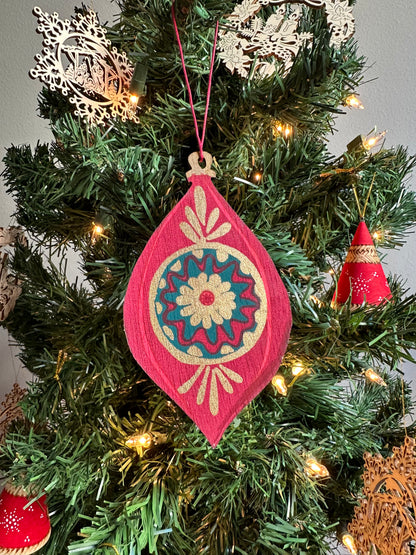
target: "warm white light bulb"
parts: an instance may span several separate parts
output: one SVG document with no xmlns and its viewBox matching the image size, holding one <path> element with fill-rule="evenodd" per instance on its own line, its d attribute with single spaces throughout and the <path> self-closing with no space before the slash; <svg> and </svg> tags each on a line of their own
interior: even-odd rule
<svg viewBox="0 0 416 555">
<path fill-rule="evenodd" d="M 275 134 L 283 136 L 287 139 L 293 132 L 293 128 L 292 126 L 288 124 L 284 124 L 280 122 L 275 122 L 274 127 Z"/>
<path fill-rule="evenodd" d="M 364 373 L 367 379 L 382 386 L 387 387 L 386 383 L 372 368 L 368 368 Z"/>
<path fill-rule="evenodd" d="M 306 372 L 307 371 L 307 367 L 306 369 L 301 362 L 297 362 L 299 363 L 294 364 L 292 368 L 292 372 L 293 376 L 298 376 Z"/>
<path fill-rule="evenodd" d="M 350 107 L 358 109 L 364 109 L 364 107 L 362 103 L 358 97 L 356 95 L 352 94 L 345 99 L 345 104 Z"/>
<path fill-rule="evenodd" d="M 319 463 L 312 457 L 311 457 L 306 460 L 306 464 L 305 471 L 309 476 L 322 477 L 327 477 L 329 476 L 329 472 L 327 468 L 323 465 Z"/>
<path fill-rule="evenodd" d="M 371 137 L 366 137 L 363 141 L 363 145 L 366 150 L 370 150 L 376 146 L 384 137 L 386 135 L 386 131 L 384 131 Z"/>
<path fill-rule="evenodd" d="M 143 448 L 147 448 L 151 446 L 152 442 L 152 438 L 150 434 L 146 433 L 142 434 L 137 434 L 132 436 L 127 439 L 125 443 L 127 447 L 132 448 L 136 448 L 140 447 Z"/>
<path fill-rule="evenodd" d="M 342 542 L 344 545 L 352 555 L 357 555 L 357 551 L 355 541 L 352 535 L 348 533 L 344 533 L 342 537 Z"/>
<path fill-rule="evenodd" d="M 282 375 L 278 374 L 273 377 L 271 384 L 277 389 L 277 390 L 281 395 L 286 396 L 287 394 L 287 388 L 284 377 Z"/>
<path fill-rule="evenodd" d="M 99 224 L 94 224 L 93 229 L 93 234 L 96 235 L 101 235 L 104 231 L 104 227 Z"/>
</svg>

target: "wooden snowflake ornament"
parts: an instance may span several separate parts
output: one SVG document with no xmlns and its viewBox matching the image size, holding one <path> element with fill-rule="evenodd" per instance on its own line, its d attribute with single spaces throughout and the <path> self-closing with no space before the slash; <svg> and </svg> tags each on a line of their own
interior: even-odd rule
<svg viewBox="0 0 416 555">
<path fill-rule="evenodd" d="M 235 7 L 231 15 L 227 17 L 227 29 L 221 33 L 218 44 L 219 56 L 231 72 L 235 71 L 243 77 L 247 77 L 252 71 L 254 75 L 262 77 L 270 76 L 278 70 L 282 70 L 284 74 L 289 71 L 297 54 L 302 46 L 312 43 L 313 34 L 305 32 L 298 32 L 298 26 L 302 16 L 302 4 L 312 8 L 318 8 L 325 9 L 328 24 L 331 34 L 330 44 L 337 48 L 354 33 L 354 21 L 348 0 L 301 0 L 294 2 L 287 0 L 244 0 Z M 270 5 L 278 5 L 277 10 L 265 21 L 257 16 L 262 8 Z"/>
<path fill-rule="evenodd" d="M 348 526 L 349 531 L 355 539 L 359 555 L 368 555 L 372 553 L 379 553 L 393 555 L 408 555 L 412 553 L 410 546 L 416 539 L 416 461 L 415 442 L 413 438 L 406 437 L 403 447 L 393 447 L 393 455 L 385 459 L 380 455 L 371 456 L 368 452 L 364 455 L 365 461 L 365 470 L 363 476 L 364 485 L 363 492 L 365 497 L 355 509 L 354 519 Z"/>
<path fill-rule="evenodd" d="M 191 169 L 186 175 L 193 186 L 165 219 L 150 239 L 135 267 L 129 283 L 124 305 L 124 323 L 129 346 L 135 358 L 152 379 L 191 417 L 213 446 L 217 444 L 229 423 L 270 381 L 277 371 L 286 348 L 291 326 L 291 315 L 288 295 L 273 263 L 263 246 L 217 191 L 210 178 L 216 176 L 210 168 L 212 157 L 204 152 L 205 168 L 199 166 L 198 153 L 190 156 Z"/>
<path fill-rule="evenodd" d="M 4 321 L 14 308 L 16 302 L 22 291 L 20 279 L 10 274 L 8 270 L 8 254 L 2 252 L 1 248 L 14 245 L 18 242 L 26 244 L 26 238 L 24 237 L 23 230 L 19 227 L 12 227 L 6 228 L 0 227 L 0 321 Z"/>
<path fill-rule="evenodd" d="M 16 382 L 11 391 L 6 395 L 4 400 L 0 404 L 0 445 L 4 442 L 8 429 L 11 423 L 16 420 L 20 420 L 24 418 L 23 411 L 19 405 L 26 393 L 26 389 L 22 389 Z"/>
<path fill-rule="evenodd" d="M 31 77 L 41 79 L 52 91 L 59 90 L 76 106 L 75 114 L 86 120 L 89 124 L 98 125 L 113 117 L 119 117 L 124 121 L 128 120 L 139 121 L 130 103 L 129 85 L 134 69 L 129 63 L 125 53 L 118 53 L 106 37 L 106 30 L 99 26 L 95 12 L 91 11 L 84 15 L 79 14 L 71 20 L 60 20 L 57 12 L 50 15 L 36 6 L 33 10 L 38 19 L 38 32 L 44 36 L 42 53 L 36 56 L 37 66 L 29 72 Z"/>
</svg>

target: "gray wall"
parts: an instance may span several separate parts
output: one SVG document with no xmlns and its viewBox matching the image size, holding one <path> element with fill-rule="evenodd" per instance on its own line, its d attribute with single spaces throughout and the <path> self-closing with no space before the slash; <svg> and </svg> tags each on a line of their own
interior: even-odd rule
<svg viewBox="0 0 416 555">
<path fill-rule="evenodd" d="M 359 91 L 366 110 L 348 111 L 347 115 L 339 118 L 336 132 L 329 145 L 334 154 L 341 154 L 347 143 L 359 134 L 368 134 L 376 125 L 379 130 L 387 130 L 386 145 L 400 144 L 407 145 L 411 153 L 416 153 L 416 108 L 415 103 L 416 75 L 415 66 L 416 36 L 414 29 L 416 21 L 416 3 L 412 0 L 358 0 L 355 10 L 357 28 L 356 35 L 361 53 L 368 58 L 369 64 L 366 80 Z M 41 36 L 36 33 L 36 19 L 31 13 L 33 5 L 31 0 L 1 0 L 0 4 L 1 94 L 1 110 L 0 143 L 3 148 L 11 144 L 32 143 L 50 140 L 51 136 L 46 122 L 36 116 L 37 94 L 42 85 L 28 77 L 28 70 L 34 66 L 34 55 L 41 50 Z M 16 357 L 5 330 L 0 330 L 0 397 L 9 390 L 16 379 L 24 383 L 27 374 Z M 413 235 L 405 247 L 389 255 L 385 263 L 389 270 L 407 277 L 412 291 L 416 291 L 416 245 Z M 49 12 L 57 11 L 61 17 L 71 17 L 74 3 L 67 0 L 42 0 L 40 7 Z M 0 191 L 0 226 L 13 225 L 13 205 L 2 187 Z M 101 21 L 111 20 L 113 15 L 117 13 L 117 7 L 108 0 L 95 0 L 91 4 L 100 17 Z M 415 368 L 410 365 L 406 367 L 406 372 L 410 378 Z"/>
</svg>

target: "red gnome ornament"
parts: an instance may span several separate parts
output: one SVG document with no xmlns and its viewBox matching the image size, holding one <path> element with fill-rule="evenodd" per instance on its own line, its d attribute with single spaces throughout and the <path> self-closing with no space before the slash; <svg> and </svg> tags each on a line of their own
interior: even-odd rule
<svg viewBox="0 0 416 555">
<path fill-rule="evenodd" d="M 331 304 L 335 307 L 345 304 L 351 295 L 351 307 L 357 307 L 365 303 L 372 305 L 379 305 L 392 297 L 391 292 L 369 231 L 363 219 L 359 224 L 353 239 L 340 275 L 335 293 Z"/>
<path fill-rule="evenodd" d="M 23 489 L 14 487 L 10 483 L 6 485 L 0 496 L 0 555 L 28 555 L 37 551 L 46 544 L 50 536 L 51 529 L 46 502 L 46 496 L 43 496 L 29 505 L 31 497 L 26 494 Z"/>
</svg>

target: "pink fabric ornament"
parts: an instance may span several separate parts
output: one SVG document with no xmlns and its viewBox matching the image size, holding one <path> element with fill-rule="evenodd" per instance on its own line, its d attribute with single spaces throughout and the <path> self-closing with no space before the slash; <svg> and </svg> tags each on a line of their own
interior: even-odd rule
<svg viewBox="0 0 416 555">
<path fill-rule="evenodd" d="M 368 229 L 364 221 L 361 221 L 354 236 L 338 281 L 337 288 L 333 297 L 333 306 L 342 305 L 351 297 L 351 305 L 356 307 L 366 303 L 373 305 L 378 305 L 390 299 L 392 295 L 372 239 Z"/>
<path fill-rule="evenodd" d="M 217 191 L 212 182 L 211 156 L 204 152 L 205 168 L 199 168 L 197 152 L 190 156 L 191 171 L 186 174 L 193 186 L 165 219 L 148 242 L 133 271 L 127 291 L 124 306 L 124 325 L 130 349 L 140 365 L 148 374 L 192 419 L 215 447 L 231 421 L 270 381 L 277 371 L 286 348 L 291 326 L 291 314 L 287 292 L 272 261 L 263 246 Z"/>
<path fill-rule="evenodd" d="M 33 497 L 26 495 L 21 488 L 16 488 L 7 483 L 0 496 L 0 555 L 28 555 L 37 551 L 46 544 L 50 536 L 51 529 L 46 502 L 46 496 L 42 496 L 41 498 L 27 506 L 30 501 Z"/>
</svg>

